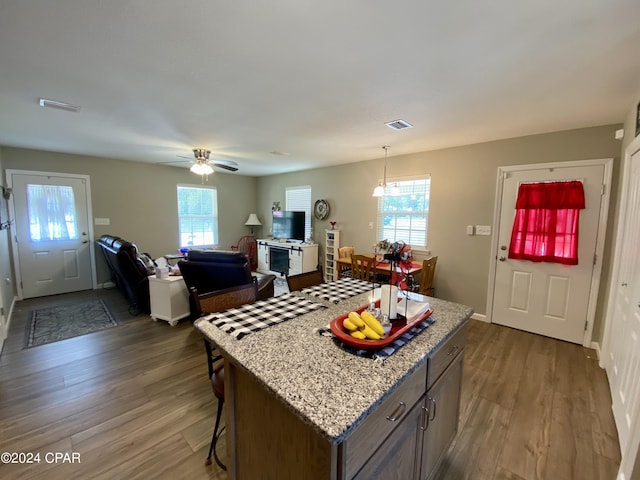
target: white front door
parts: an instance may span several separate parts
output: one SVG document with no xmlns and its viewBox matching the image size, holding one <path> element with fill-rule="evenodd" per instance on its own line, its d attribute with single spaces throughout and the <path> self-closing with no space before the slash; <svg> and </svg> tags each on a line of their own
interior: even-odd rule
<svg viewBox="0 0 640 480">
<path fill-rule="evenodd" d="M 604 165 L 576 166 L 564 166 L 557 164 L 552 168 L 534 167 L 530 170 L 507 171 L 503 177 L 498 234 L 492 308 L 492 322 L 546 336 L 581 344 L 584 340 L 599 226 L 604 178 Z M 578 258 L 578 265 L 565 265 L 507 258 L 515 212 L 516 201 L 519 184 L 528 182 L 563 181 L 576 180 L 583 182 L 586 208 L 580 212 Z"/>
<path fill-rule="evenodd" d="M 22 299 L 90 289 L 93 287 L 92 268 L 91 236 L 89 214 L 89 195 L 88 176 L 64 176 L 54 174 L 7 171 L 13 190 L 13 206 L 15 222 L 15 233 L 13 237 L 16 269 L 16 275 L 19 280 L 18 289 Z"/>
<path fill-rule="evenodd" d="M 614 299 L 610 343 L 607 347 L 608 360 L 607 370 L 612 396 L 612 407 L 620 441 L 621 450 L 625 452 L 635 421 L 636 429 L 640 414 L 640 152 L 636 152 L 632 157 L 624 223 L 624 229 L 617 281 L 617 287 Z"/>
</svg>

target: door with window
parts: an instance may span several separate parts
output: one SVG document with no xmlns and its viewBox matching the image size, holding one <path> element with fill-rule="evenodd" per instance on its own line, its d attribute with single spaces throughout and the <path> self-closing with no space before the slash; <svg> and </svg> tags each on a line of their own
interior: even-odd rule
<svg viewBox="0 0 640 480">
<path fill-rule="evenodd" d="M 584 341 L 592 290 L 596 248 L 601 222 L 601 203 L 604 199 L 605 164 L 578 166 L 565 166 L 556 163 L 553 168 L 537 168 L 509 171 L 503 175 L 498 232 L 498 248 L 496 255 L 491 322 L 579 344 Z M 544 187 L 578 185 L 584 192 L 584 209 L 570 202 L 535 211 L 548 213 L 533 229 L 534 220 L 519 218 L 521 210 L 525 209 L 522 196 L 527 192 L 520 186 Z M 542 229 L 546 235 L 539 244 L 526 235 L 527 225 L 531 230 Z M 565 192 L 559 194 L 553 201 L 565 202 L 570 193 Z M 540 191 L 531 193 L 536 202 Z M 539 208 L 530 205 L 525 208 Z"/>
<path fill-rule="evenodd" d="M 15 259 L 16 276 L 19 280 L 18 291 L 22 293 L 22 298 L 30 298 L 85 290 L 93 288 L 91 240 L 89 213 L 89 179 L 85 176 L 62 176 L 55 174 L 8 171 L 7 175 L 13 190 L 13 206 L 15 222 L 14 251 L 18 253 Z"/>
</svg>

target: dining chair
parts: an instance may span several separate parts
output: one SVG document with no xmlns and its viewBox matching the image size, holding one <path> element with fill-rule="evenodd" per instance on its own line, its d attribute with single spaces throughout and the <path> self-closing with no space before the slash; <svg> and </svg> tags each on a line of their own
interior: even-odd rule
<svg viewBox="0 0 640 480">
<path fill-rule="evenodd" d="M 354 246 L 343 246 L 338 249 L 339 258 L 351 258 L 354 253 Z M 340 269 L 339 274 L 339 278 L 351 277 L 351 269 L 349 266 L 338 264 L 338 268 Z"/>
<path fill-rule="evenodd" d="M 255 272 L 257 269 L 257 242 L 256 238 L 251 235 L 247 235 L 240 238 L 237 244 L 231 246 L 231 251 L 239 251 L 245 253 L 249 259 L 251 271 Z"/>
<path fill-rule="evenodd" d="M 430 296 L 434 297 L 434 278 L 436 265 L 438 257 L 436 256 L 423 260 L 423 262 L 420 281 L 417 287 L 417 292 L 424 295 Z"/>
<path fill-rule="evenodd" d="M 367 281 L 367 282 L 371 280 L 372 269 L 372 265 L 374 261 L 371 257 L 369 257 L 362 255 L 357 255 L 353 254 L 351 258 L 351 268 L 352 278 L 363 280 Z"/>
<path fill-rule="evenodd" d="M 250 283 L 200 295 L 195 287 L 190 288 L 199 314 L 215 313 L 228 309 L 255 302 L 258 298 L 258 286 L 254 276 L 252 283 Z M 222 356 L 205 337 L 204 342 L 207 356 L 208 370 L 213 392 L 217 399 L 218 405 L 215 424 L 209 451 L 205 464 L 210 466 L 212 453 L 218 466 L 226 471 L 226 465 L 222 463 L 217 454 L 216 447 L 219 437 L 224 427 L 218 433 L 225 398 L 224 385 L 224 365 Z"/>
<path fill-rule="evenodd" d="M 324 283 L 323 273 L 321 265 L 318 265 L 316 270 L 295 275 L 290 276 L 288 275 L 285 276 L 288 287 L 290 292 L 298 291 L 319 284 Z"/>
</svg>

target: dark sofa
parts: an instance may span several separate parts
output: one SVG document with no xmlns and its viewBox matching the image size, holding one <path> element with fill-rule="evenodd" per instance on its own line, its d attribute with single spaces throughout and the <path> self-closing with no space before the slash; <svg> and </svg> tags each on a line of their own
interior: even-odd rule
<svg viewBox="0 0 640 480">
<path fill-rule="evenodd" d="M 186 259 L 177 263 L 188 288 L 195 287 L 201 294 L 245 284 L 252 282 L 252 275 L 258 278 L 259 299 L 265 299 L 273 296 L 275 276 L 266 274 L 252 273 L 248 257 L 244 252 L 212 251 L 190 250 Z M 192 301 L 191 309 L 193 315 L 196 311 L 195 306 Z"/>
<path fill-rule="evenodd" d="M 151 273 L 144 261 L 139 257 L 136 245 L 119 237 L 110 235 L 102 235 L 96 242 L 102 252 L 111 274 L 111 280 L 130 302 L 130 313 L 150 312 L 149 286 L 148 277 Z"/>
</svg>

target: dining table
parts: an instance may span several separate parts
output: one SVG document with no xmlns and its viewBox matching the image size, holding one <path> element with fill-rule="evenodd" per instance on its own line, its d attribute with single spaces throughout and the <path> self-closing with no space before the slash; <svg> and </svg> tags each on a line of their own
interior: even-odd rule
<svg viewBox="0 0 640 480">
<path fill-rule="evenodd" d="M 392 263 L 388 260 L 378 260 L 374 254 L 365 254 L 364 256 L 370 258 L 373 263 L 374 274 L 377 276 L 382 275 L 390 276 L 392 267 Z M 351 257 L 343 257 L 336 260 L 337 265 L 338 279 L 342 278 L 342 272 L 351 268 Z M 422 268 L 422 262 L 419 262 L 412 260 L 410 268 L 408 270 L 404 268 L 402 269 L 402 273 L 406 273 L 415 277 L 420 275 Z M 396 272 L 401 272 L 401 268 L 396 264 Z"/>
</svg>

